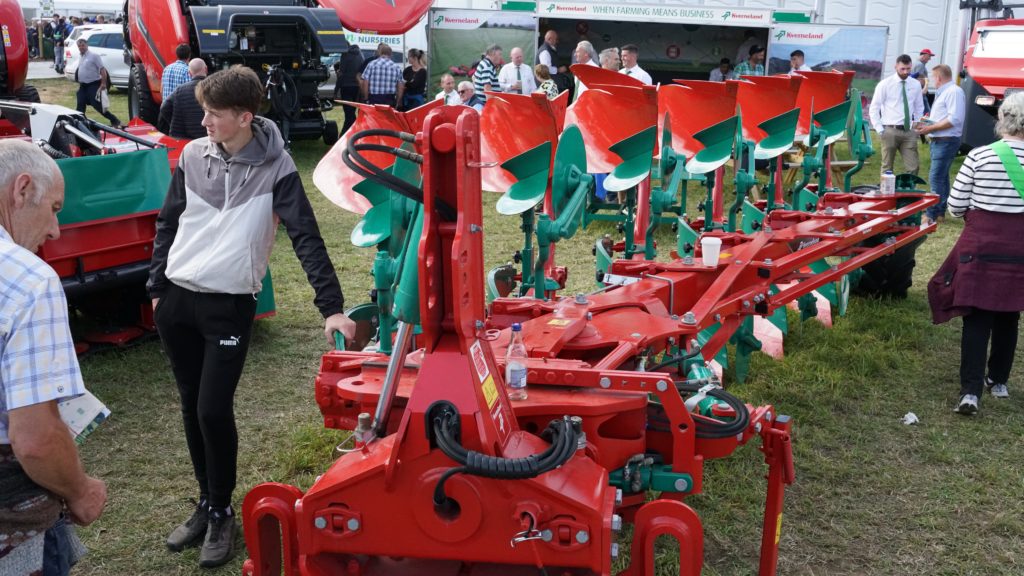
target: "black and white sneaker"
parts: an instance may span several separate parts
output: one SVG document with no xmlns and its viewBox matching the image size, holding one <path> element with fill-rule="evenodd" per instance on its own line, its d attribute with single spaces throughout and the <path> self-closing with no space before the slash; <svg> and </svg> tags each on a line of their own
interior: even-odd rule
<svg viewBox="0 0 1024 576">
<path fill-rule="evenodd" d="M 971 394 L 965 394 L 960 396 L 958 404 L 954 411 L 960 414 L 967 415 L 975 415 L 978 411 L 978 396 Z"/>
<path fill-rule="evenodd" d="M 985 384 L 987 389 L 994 398 L 1007 399 L 1009 396 L 1007 384 L 1003 383 L 996 383 L 986 376 Z"/>
</svg>

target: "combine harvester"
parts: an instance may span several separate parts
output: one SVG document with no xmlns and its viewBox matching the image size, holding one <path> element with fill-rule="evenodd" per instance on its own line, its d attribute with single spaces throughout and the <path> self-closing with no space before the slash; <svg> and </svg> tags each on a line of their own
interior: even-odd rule
<svg viewBox="0 0 1024 576">
<path fill-rule="evenodd" d="M 757 158 L 772 160 L 797 134 L 801 112 L 791 107 L 774 117 L 733 115 L 695 134 L 675 122 L 695 110 L 675 102 L 660 106 L 650 88 L 593 85 L 587 93 L 607 107 L 642 95 L 648 115 L 629 129 L 615 131 L 602 148 L 594 139 L 600 131 L 580 104 L 504 95 L 491 97 L 482 115 L 466 107 L 433 106 L 407 113 L 365 106 L 356 125 L 317 168 L 316 183 L 335 204 L 364 215 L 351 235 L 355 245 L 378 247 L 374 268 L 377 301 L 362 320 L 358 340 L 324 355 L 314 390 L 326 427 L 353 431 L 352 443 L 306 493 L 284 484 L 259 484 L 246 496 L 242 511 L 249 557 L 242 570 L 248 576 L 346 574 L 611 574 L 625 522 L 633 525 L 626 576 L 655 573 L 655 541 L 664 534 L 679 541 L 679 573 L 698 575 L 704 563 L 702 521 L 682 500 L 704 490 L 703 464 L 757 438 L 767 466 L 767 491 L 758 575 L 775 574 L 785 486 L 794 481 L 789 419 L 771 406 L 750 406 L 722 388 L 711 364 L 733 338 L 740 357 L 759 347 L 748 327 L 753 317 L 770 317 L 785 306 L 931 233 L 919 225 L 919 214 L 938 200 L 931 194 L 906 190 L 887 195 L 818 190 L 814 209 L 796 209 L 778 187 L 739 219 Z M 610 260 L 598 291 L 563 298 L 553 247 L 583 226 L 598 171 L 607 171 L 606 189 L 618 191 L 639 230 L 631 257 Z M 705 223 L 687 223 L 696 234 L 691 252 L 664 262 L 645 257 L 653 197 L 650 173 L 655 152 L 666 191 L 690 178 L 709 188 Z M 495 209 L 521 219 L 525 239 L 518 268 L 486 274 L 481 183 L 504 189 Z M 529 399 L 511 402 L 506 395 L 503 357 L 514 324 L 520 324 L 528 353 Z M 737 194 L 729 215 L 714 174 L 732 158 Z M 824 112 L 807 116 L 809 145 L 826 146 L 832 136 Z M 717 241 L 722 249 L 716 261 L 704 263 L 704 247 Z M 743 130 L 755 119 L 764 134 Z M 828 258 L 828 269 L 815 272 L 813 264 Z M 487 283 L 495 299 L 487 305 Z"/>
</svg>

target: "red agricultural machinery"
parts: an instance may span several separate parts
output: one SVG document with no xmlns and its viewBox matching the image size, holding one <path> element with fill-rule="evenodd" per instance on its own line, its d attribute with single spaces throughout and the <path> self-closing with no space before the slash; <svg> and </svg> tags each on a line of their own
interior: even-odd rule
<svg viewBox="0 0 1024 576">
<path fill-rule="evenodd" d="M 987 19 L 977 21 L 970 33 L 970 37 L 964 54 L 961 85 L 965 92 L 967 101 L 961 147 L 966 151 L 992 142 L 996 139 L 994 127 L 999 107 L 1006 95 L 1024 89 L 1024 52 L 1021 48 L 1024 42 L 1024 19 Z M 1007 9 L 1011 6 L 1022 8 L 1024 4 L 1007 4 Z"/>
<path fill-rule="evenodd" d="M 28 71 L 29 53 L 25 23 L 19 3 L 14 0 L 0 0 L 0 100 L 18 100 L 30 102 L 39 102 L 39 95 L 35 88 L 26 83 Z M 0 137 L 6 132 L 3 120 L 0 116 Z"/>
<path fill-rule="evenodd" d="M 377 248 L 374 270 L 376 302 L 364 309 L 356 339 L 323 356 L 314 392 L 327 427 L 354 431 L 335 462 L 306 492 L 280 483 L 253 487 L 243 504 L 248 576 L 349 574 L 355 575 L 610 574 L 621 551 L 619 575 L 654 575 L 656 539 L 666 535 L 679 542 L 678 573 L 700 574 L 703 564 L 702 520 L 683 500 L 706 489 L 703 465 L 757 439 L 767 467 L 767 489 L 758 575 L 775 574 L 785 486 L 794 481 L 790 421 L 772 406 L 751 406 L 724 389 L 712 365 L 732 341 L 738 361 L 762 346 L 752 327 L 755 318 L 770 320 L 792 302 L 816 316 L 818 299 L 856 271 L 922 240 L 935 226 L 920 226 L 920 213 L 938 200 L 903 177 L 896 195 L 833 190 L 824 172 L 828 146 L 849 130 L 852 144 L 864 137 L 859 98 L 806 111 L 794 107 L 802 78 L 785 78 L 709 87 L 643 87 L 595 82 L 573 107 L 540 96 L 492 95 L 481 115 L 469 108 L 432 105 L 406 114 L 367 105 L 353 128 L 320 164 L 314 179 L 329 199 L 363 216 L 351 234 L 354 245 Z M 629 227 L 640 232 L 611 246 L 609 255 L 631 249 L 629 257 L 608 259 L 596 290 L 563 298 L 565 270 L 554 265 L 554 245 L 576 233 L 591 209 L 597 171 L 607 172 L 606 188 L 620 193 Z M 485 271 L 482 182 L 499 188 L 498 213 L 520 217 L 525 243 L 518 263 L 500 274 Z M 806 135 L 805 177 L 789 190 L 767 185 L 767 200 L 746 202 L 758 159 L 770 165 L 799 138 Z M 681 245 L 668 261 L 655 261 L 641 242 L 659 207 L 676 206 Z M 514 401 L 506 397 L 504 354 L 514 324 L 520 324 L 527 352 L 528 398 Z M 751 89 L 757 98 L 700 129 L 687 124 L 711 90 L 734 94 Z M 704 218 L 691 220 L 683 183 L 692 179 L 707 189 Z M 727 209 L 721 169 L 732 160 L 735 200 Z M 782 99 L 789 103 L 776 115 L 753 109 Z M 704 252 L 710 238 L 722 247 L 716 260 Z"/>
<path fill-rule="evenodd" d="M 96 345 L 122 345 L 154 332 L 150 305 L 145 289 L 156 219 L 184 141 L 173 139 L 137 121 L 122 131 L 88 119 L 84 114 L 56 105 L 0 101 L 0 115 L 7 124 L 6 137 L 20 138 L 35 143 L 57 161 L 65 182 L 65 203 L 58 217 L 62 235 L 40 247 L 39 256 L 58 272 L 73 312 L 73 329 L 79 351 L 83 352 Z"/>
<path fill-rule="evenodd" d="M 265 0 L 251 4 L 234 0 L 125 0 L 125 59 L 131 66 L 129 84 L 129 114 L 155 125 L 161 101 L 161 79 L 164 68 L 175 59 L 175 48 L 181 44 L 189 44 L 193 57 L 204 58 L 211 72 L 237 64 L 252 68 L 266 85 L 267 107 L 262 114 L 279 124 L 285 140 L 322 138 L 330 146 L 338 140 L 338 125 L 323 116 L 333 106 L 332 101 L 318 97 L 318 86 L 328 79 L 329 71 L 320 56 L 344 52 L 347 47 L 342 24 L 352 31 L 371 30 L 378 34 L 401 33 L 412 27 L 429 7 L 430 1 L 388 2 L 387 10 L 369 5 L 363 0 Z"/>
</svg>

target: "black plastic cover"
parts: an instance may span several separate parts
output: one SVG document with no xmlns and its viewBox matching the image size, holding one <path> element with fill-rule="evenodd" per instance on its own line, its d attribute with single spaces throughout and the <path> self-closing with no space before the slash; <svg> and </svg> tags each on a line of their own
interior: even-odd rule
<svg viewBox="0 0 1024 576">
<path fill-rule="evenodd" d="M 229 41 L 229 33 L 236 19 L 248 22 L 272 24 L 278 22 L 291 22 L 304 21 L 317 40 L 323 53 L 339 53 L 347 50 L 348 44 L 336 12 L 330 9 L 289 6 L 192 6 L 191 12 L 196 29 L 201 54 L 224 54 L 230 52 Z"/>
</svg>

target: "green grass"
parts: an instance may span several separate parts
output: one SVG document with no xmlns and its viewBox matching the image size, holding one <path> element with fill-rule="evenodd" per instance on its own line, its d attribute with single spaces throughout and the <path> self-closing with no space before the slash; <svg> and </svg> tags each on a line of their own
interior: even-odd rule
<svg viewBox="0 0 1024 576">
<path fill-rule="evenodd" d="M 791 575 L 1024 574 L 1024 472 L 1020 439 L 1024 430 L 1024 394 L 1013 383 L 1022 381 L 1019 369 L 1011 377 L 1012 399 L 999 402 L 983 397 L 980 416 L 968 419 L 950 413 L 957 394 L 960 322 L 931 326 L 923 287 L 962 230 L 959 222 L 947 222 L 919 249 L 914 288 L 906 301 L 852 300 L 849 314 L 828 331 L 815 322 L 793 322 L 783 362 L 754 355 L 749 382 L 730 389 L 751 403 L 770 403 L 795 419 L 794 445 L 797 481 L 787 492 L 778 572 Z M 91 551 L 74 573 L 84 575 L 201 574 L 194 548 L 180 555 L 167 552 L 162 542 L 171 528 L 187 515 L 195 489 L 183 437 L 174 382 L 158 343 L 150 342 L 133 348 L 90 356 L 81 363 L 88 387 L 112 408 L 112 418 L 91 436 L 81 451 L 88 471 L 107 480 L 111 499 L 102 519 L 80 532 Z M 258 323 L 236 401 L 240 441 L 238 505 L 248 488 L 263 481 L 283 481 L 305 488 L 329 465 L 332 449 L 343 434 L 323 429 L 311 389 L 320 354 L 326 350 L 310 289 L 283 233 L 272 255 L 278 316 Z M 764 494 L 764 458 L 753 444 L 706 465 L 705 493 L 687 500 L 701 516 L 705 529 L 705 575 L 756 574 Z M 298 143 L 293 151 L 350 305 L 365 301 L 373 251 L 352 248 L 347 239 L 356 217 L 335 208 L 313 189 L 308 177 L 325 148 L 320 142 Z M 569 293 L 587 288 L 592 279 L 591 241 L 612 228 L 596 226 L 559 245 L 559 263 L 570 267 Z M 507 261 L 519 242 L 518 219 L 497 217 L 492 208 L 497 195 L 484 195 L 488 266 Z M 40 82 L 44 100 L 68 103 L 67 82 Z M 878 177 L 878 155 L 855 181 L 866 184 Z M 903 426 L 899 420 L 909 410 L 921 417 L 919 426 Z M 664 548 L 659 575 L 677 573 Z M 217 574 L 238 574 L 243 552 Z M 662 247 L 675 245 L 667 226 L 657 236 Z M 111 96 L 116 114 L 124 112 L 124 94 Z M 928 152 L 922 147 L 922 174 L 927 174 Z"/>
</svg>

